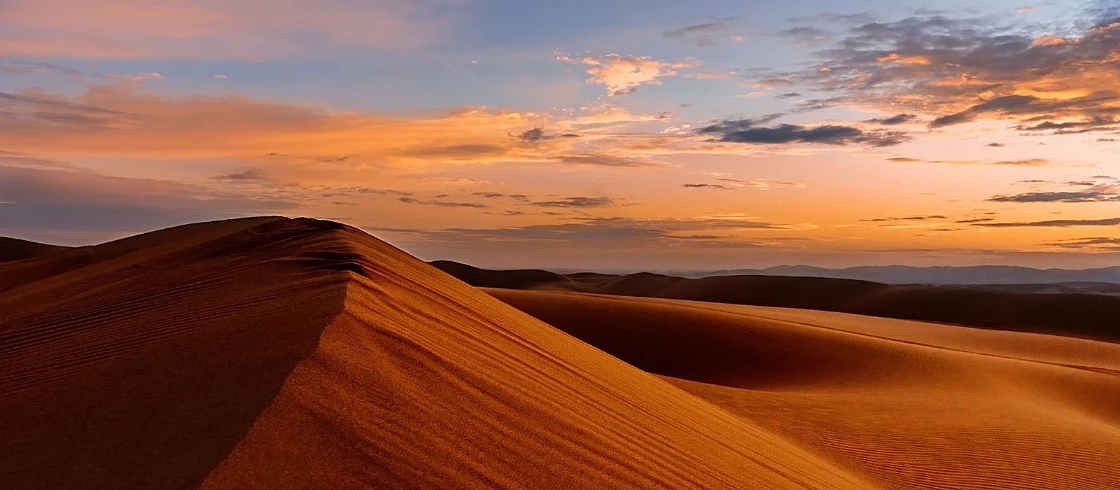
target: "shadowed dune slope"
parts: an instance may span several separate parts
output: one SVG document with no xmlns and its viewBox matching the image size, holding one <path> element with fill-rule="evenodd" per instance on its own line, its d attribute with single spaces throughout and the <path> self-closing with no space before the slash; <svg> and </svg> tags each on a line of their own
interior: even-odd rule
<svg viewBox="0 0 1120 490">
<path fill-rule="evenodd" d="M 9 450 L 0 455 L 0 488 L 315 488 L 398 487 L 867 488 L 875 485 L 818 455 L 534 319 L 357 230 L 334 223 L 304 219 L 260 218 L 191 225 L 0 266 L 0 434 Z"/>
<path fill-rule="evenodd" d="M 545 285 L 563 285 L 573 282 L 563 275 L 547 271 L 531 269 L 523 270 L 506 270 L 499 274 L 493 274 L 493 271 L 482 269 L 452 261 L 434 261 L 429 264 L 469 284 L 479 287 L 491 287 L 517 289 L 522 289 Z"/>
<path fill-rule="evenodd" d="M 52 245 L 5 237 L 0 237 L 0 263 L 25 259 L 47 254 L 57 251 L 66 249 L 67 247 Z"/>
<path fill-rule="evenodd" d="M 571 274 L 553 282 L 517 283 L 511 280 L 514 271 L 496 271 L 471 268 L 470 274 L 459 275 L 462 268 L 441 264 L 441 268 L 472 285 L 515 289 L 564 290 L 617 295 L 689 300 L 745 305 L 770 306 L 842 312 L 873 316 L 955 324 L 997 329 L 1061 334 L 1120 342 L 1120 295 L 1065 293 L 1056 294 L 985 289 L 978 287 L 930 286 L 899 286 L 844 279 L 768 276 L 722 276 L 692 279 L 645 273 L 616 276 L 589 274 Z"/>
<path fill-rule="evenodd" d="M 828 312 L 574 293 L 491 289 L 487 292 L 550 324 L 767 429 L 783 435 L 887 488 L 1120 488 L 1120 396 L 1120 345 L 1039 334 L 985 330 Z"/>
</svg>

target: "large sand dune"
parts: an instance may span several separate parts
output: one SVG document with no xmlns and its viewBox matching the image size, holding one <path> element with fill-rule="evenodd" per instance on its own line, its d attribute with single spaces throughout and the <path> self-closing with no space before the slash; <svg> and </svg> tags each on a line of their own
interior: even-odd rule
<svg viewBox="0 0 1120 490">
<path fill-rule="evenodd" d="M 894 488 L 1120 488 L 1120 352 L 1120 345 L 1038 334 L 984 330 L 827 312 L 562 292 L 493 290 L 492 295 L 644 370 L 664 376 L 670 382 L 741 417 L 789 438 L 882 486 Z"/>
<path fill-rule="evenodd" d="M 66 249 L 66 247 L 45 244 L 12 238 L 0 237 L 0 263 L 25 259 L 48 254 L 57 251 Z"/>
<path fill-rule="evenodd" d="M 512 487 L 535 488 L 874 488 L 871 477 L 838 464 L 828 452 L 798 442 L 693 394 L 559 331 L 355 229 L 324 221 L 259 218 L 185 226 L 114 242 L 0 264 L 0 435 L 6 449 L 0 456 L 0 488 L 204 488 Z"/>
</svg>

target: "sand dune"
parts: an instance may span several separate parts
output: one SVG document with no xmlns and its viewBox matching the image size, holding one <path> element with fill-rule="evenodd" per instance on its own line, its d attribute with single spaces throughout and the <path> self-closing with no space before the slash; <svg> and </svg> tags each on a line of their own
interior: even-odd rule
<svg viewBox="0 0 1120 490">
<path fill-rule="evenodd" d="M 1120 396 L 1120 345 L 1029 333 L 992 331 L 826 312 L 558 292 L 494 290 L 489 293 L 646 371 L 659 374 L 672 383 L 739 416 L 793 440 L 885 488 L 1120 488 Z"/>
<path fill-rule="evenodd" d="M 24 240 L 4 237 L 0 237 L 0 263 L 25 259 L 47 254 L 57 251 L 66 249 L 67 247 L 38 243 Z"/>
<path fill-rule="evenodd" d="M 259 218 L 184 226 L 92 247 L 68 250 L 0 265 L 0 434 L 9 449 L 0 456 L 0 488 L 348 488 L 373 487 L 766 488 L 874 488 L 869 476 L 844 468 L 816 449 L 803 446 L 624 362 L 532 318 L 355 229 L 324 221 Z"/>
<path fill-rule="evenodd" d="M 538 281 L 528 282 L 516 279 L 524 276 L 526 271 L 500 271 L 479 269 L 451 262 L 441 262 L 432 264 L 474 286 L 519 289 L 564 290 L 619 295 L 705 301 L 720 303 L 809 309 L 1009 330 L 1060 334 L 1110 341 L 1120 341 L 1120 295 L 1065 293 L 1052 294 L 1040 293 L 1035 288 L 1008 286 L 1001 288 L 934 286 L 899 286 L 843 279 L 766 276 L 722 276 L 692 279 L 645 273 L 617 276 L 598 274 L 570 274 L 546 283 L 544 274 L 537 274 Z M 1086 286 L 1079 291 L 1113 292 L 1107 287 Z"/>
</svg>

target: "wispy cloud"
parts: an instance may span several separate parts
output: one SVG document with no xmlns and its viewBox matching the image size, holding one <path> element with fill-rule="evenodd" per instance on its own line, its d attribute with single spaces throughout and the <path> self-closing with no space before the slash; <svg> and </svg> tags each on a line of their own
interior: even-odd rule
<svg viewBox="0 0 1120 490">
<path fill-rule="evenodd" d="M 397 201 L 408 204 L 412 204 L 434 206 L 448 208 L 472 208 L 479 209 L 488 207 L 488 205 L 481 203 L 470 202 L 450 201 L 435 199 L 424 200 L 411 197 L 399 197 Z"/>
<path fill-rule="evenodd" d="M 531 225 L 518 227 L 488 228 L 406 229 L 362 226 L 367 229 L 413 234 L 432 241 L 444 241 L 481 240 L 507 242 L 555 242 L 576 244 L 581 242 L 622 244 L 629 243 L 671 242 L 677 240 L 696 240 L 698 235 L 710 238 L 719 238 L 723 236 L 712 232 L 740 230 L 783 230 L 786 226 L 756 220 L 723 218 L 719 219 L 699 217 L 695 218 L 667 219 L 604 218 L 579 218 L 566 223 Z M 738 239 L 734 245 L 745 247 L 755 245 L 748 240 Z"/>
<path fill-rule="evenodd" d="M 615 204 L 614 200 L 608 197 L 569 197 L 557 200 L 532 202 L 530 205 L 538 207 L 569 208 L 594 208 L 611 206 Z"/>
<path fill-rule="evenodd" d="M 116 81 L 132 83 L 139 83 L 147 81 L 160 81 L 165 79 L 161 74 L 153 72 L 149 72 L 147 73 L 135 73 L 127 75 L 111 74 L 104 74 L 105 77 Z"/>
<path fill-rule="evenodd" d="M 0 35 L 0 56 L 47 57 L 140 58 L 168 57 L 179 58 L 237 58 L 249 59 L 283 56 L 331 48 L 408 49 L 432 44 L 454 30 L 454 6 L 432 0 L 380 0 L 375 2 L 275 0 L 255 0 L 228 2 L 214 0 L 153 2 L 142 0 L 120 0 L 109 3 L 74 2 L 65 0 L 7 1 L 3 7 L 6 32 Z"/>
<path fill-rule="evenodd" d="M 1058 190 L 1043 190 L 1007 195 L 999 195 L 991 197 L 987 201 L 1007 203 L 1080 203 L 1103 202 L 1120 202 L 1120 182 L 1108 175 L 1096 175 L 1087 180 L 1068 181 L 1060 185 L 1066 189 Z M 1040 184 L 1033 187 L 1041 187 L 1050 183 L 1043 181 L 1026 182 L 1032 184 Z"/>
<path fill-rule="evenodd" d="M 835 33 L 816 27 L 799 26 L 782 31 L 777 34 L 791 38 L 797 43 L 809 45 L 819 45 L 827 42 L 831 40 L 835 37 Z"/>
<path fill-rule="evenodd" d="M 0 157 L 0 229 L 7 233 L 18 232 L 26 236 L 57 234 L 72 237 L 79 244 L 88 244 L 89 237 L 138 232 L 194 221 L 217 219 L 256 214 L 277 214 L 296 208 L 298 202 L 251 192 L 237 192 L 225 189 L 156 179 L 131 178 L 105 175 L 68 164 L 24 165 L 35 157 L 19 156 L 13 159 Z"/>
<path fill-rule="evenodd" d="M 917 163 L 943 165 L 988 165 L 1007 166 L 1030 167 L 1037 167 L 1055 165 L 1057 164 L 1047 159 L 1035 158 L 1013 160 L 928 160 L 910 157 L 890 157 L 887 161 L 898 163 L 912 164 Z"/>
<path fill-rule="evenodd" d="M 669 38 L 687 39 L 700 47 L 716 46 L 721 35 L 728 31 L 734 26 L 737 21 L 736 17 L 728 17 L 709 22 L 691 25 L 685 27 L 669 30 L 663 33 L 664 37 Z"/>
<path fill-rule="evenodd" d="M 1113 226 L 1120 225 L 1120 218 L 1105 218 L 1101 219 L 1074 219 L 1033 221 L 1019 222 L 994 222 L 976 223 L 971 226 L 997 228 L 1014 228 L 1027 227 L 1044 228 L 1051 227 L 1064 228 L 1068 227 Z"/>
<path fill-rule="evenodd" d="M 1060 248 L 1071 249 L 1088 252 L 1103 252 L 1120 251 L 1120 237 L 1105 237 L 1087 237 L 1053 242 L 1046 245 Z"/>
</svg>

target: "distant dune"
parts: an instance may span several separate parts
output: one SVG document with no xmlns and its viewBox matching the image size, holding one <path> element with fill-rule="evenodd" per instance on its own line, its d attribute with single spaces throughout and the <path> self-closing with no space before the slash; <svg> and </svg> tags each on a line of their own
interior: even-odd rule
<svg viewBox="0 0 1120 490">
<path fill-rule="evenodd" d="M 991 331 L 837 313 L 566 292 L 491 290 L 492 295 L 538 318 L 737 415 L 809 448 L 885 488 L 1120 488 L 1120 396 L 1120 345 L 1036 334 Z"/>
<path fill-rule="evenodd" d="M 892 284 L 967 285 L 1018 284 L 1103 283 L 1120 285 L 1120 266 L 1090 269 L 1040 269 L 1016 266 L 944 266 L 924 267 L 902 266 L 864 266 L 834 269 L 800 265 L 791 266 L 786 265 L 760 269 L 743 269 L 702 272 L 686 271 L 671 274 L 686 277 L 705 277 L 725 275 L 763 275 L 816 277 L 861 280 Z"/>
<path fill-rule="evenodd" d="M 334 223 L 304 219 L 258 218 L 183 226 L 101 245 L 0 264 L 0 435 L 7 449 L 0 456 L 0 488 L 477 488 L 874 488 L 871 479 L 795 442 L 542 323 L 360 231 Z"/>
<path fill-rule="evenodd" d="M 900 286 L 842 279 L 768 276 L 721 276 L 692 279 L 645 273 L 617 276 L 598 274 L 571 274 L 553 282 L 536 282 L 529 284 L 514 280 L 525 271 L 488 271 L 458 264 L 454 268 L 441 261 L 433 264 L 467 282 L 480 287 L 501 287 L 513 289 L 557 289 L 618 295 L 692 300 L 734 304 L 786 307 L 852 313 L 881 317 L 927 321 L 999 329 L 1063 334 L 1103 340 L 1120 341 L 1120 296 L 1103 294 L 1067 293 L 1047 293 L 1030 286 L 968 287 L 936 286 Z"/>
<path fill-rule="evenodd" d="M 0 237 L 0 263 L 30 258 L 51 253 L 57 251 L 66 249 L 66 247 L 45 244 L 12 238 Z"/>
</svg>

